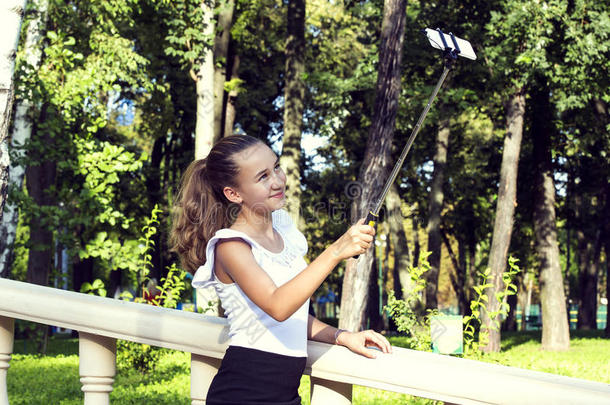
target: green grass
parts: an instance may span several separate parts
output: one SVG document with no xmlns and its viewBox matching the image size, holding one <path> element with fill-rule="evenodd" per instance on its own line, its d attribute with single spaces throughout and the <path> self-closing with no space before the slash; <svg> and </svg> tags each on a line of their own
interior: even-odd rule
<svg viewBox="0 0 610 405">
<path fill-rule="evenodd" d="M 480 360 L 494 362 L 511 366 L 600 382 L 610 384 L 610 339 L 603 338 L 603 330 L 593 331 L 571 331 L 570 350 L 562 352 L 553 352 L 543 351 L 540 344 L 541 338 L 540 331 L 513 333 L 503 333 L 502 352 L 487 355 Z"/>
<path fill-rule="evenodd" d="M 84 403 L 78 371 L 78 341 L 74 339 L 50 339 L 47 356 L 32 355 L 33 347 L 32 342 L 16 341 L 7 379 L 10 405 L 74 405 Z M 570 350 L 565 352 L 543 352 L 540 347 L 540 332 L 503 333 L 502 352 L 483 356 L 479 360 L 602 382 L 610 384 L 610 339 L 603 339 L 601 331 L 577 332 L 572 334 Z M 166 350 L 161 357 L 157 369 L 148 375 L 142 375 L 136 371 L 123 369 L 118 372 L 110 395 L 111 403 L 123 405 L 153 403 L 172 405 L 190 404 L 190 354 Z M 358 405 L 431 404 L 436 402 L 386 391 L 355 386 L 353 392 L 353 403 Z M 309 377 L 303 375 L 299 391 L 305 405 L 309 405 Z M 404 339 L 399 337 L 391 337 L 392 344 L 399 346 Z"/>
</svg>

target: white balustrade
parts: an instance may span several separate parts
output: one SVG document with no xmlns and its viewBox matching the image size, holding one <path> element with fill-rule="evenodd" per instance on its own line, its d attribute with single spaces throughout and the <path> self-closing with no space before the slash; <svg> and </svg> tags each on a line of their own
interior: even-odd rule
<svg viewBox="0 0 610 405">
<path fill-rule="evenodd" d="M 220 366 L 221 359 L 214 358 L 195 354 L 191 354 L 191 405 L 204 405 L 208 390 L 213 378 L 216 374 Z"/>
<path fill-rule="evenodd" d="M 0 316 L 0 405 L 9 405 L 8 398 L 6 378 L 13 349 L 14 337 L 14 319 Z"/>
<path fill-rule="evenodd" d="M 311 404 L 314 405 L 330 404 L 337 405 L 348 405 L 352 403 L 352 394 L 353 388 L 352 384 L 341 383 L 336 381 L 319 378 L 315 377 L 311 377 L 310 382 L 310 390 Z"/>
<path fill-rule="evenodd" d="M 0 278 L 0 405 L 8 405 L 6 391 L 6 372 L 13 347 L 13 319 L 20 319 L 77 330 L 80 334 L 80 371 L 86 405 L 107 404 L 115 373 L 115 339 L 122 339 L 191 353 L 191 397 L 193 405 L 204 405 L 208 388 L 227 347 L 227 328 L 226 319 L 60 290 Z M 565 404 L 610 404 L 610 385 L 573 378 L 503 366 L 438 354 L 395 348 L 393 354 L 378 353 L 378 359 L 369 359 L 355 354 L 343 347 L 310 341 L 308 345 L 308 358 L 305 373 L 311 376 L 311 405 L 351 404 L 352 386 L 358 385 L 413 395 L 458 404 L 538 404 L 542 403 Z"/>
<path fill-rule="evenodd" d="M 113 390 L 112 386 L 116 372 L 116 339 L 84 332 L 79 332 L 79 371 L 85 405 L 109 405 L 109 393 Z"/>
</svg>

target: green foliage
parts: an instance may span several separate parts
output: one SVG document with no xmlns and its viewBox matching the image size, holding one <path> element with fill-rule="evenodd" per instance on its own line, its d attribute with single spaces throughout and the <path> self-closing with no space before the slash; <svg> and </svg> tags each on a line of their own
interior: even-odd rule
<svg viewBox="0 0 610 405">
<path fill-rule="evenodd" d="M 177 268 L 174 262 L 168 269 L 167 277 L 161 278 L 161 285 L 155 287 L 159 290 L 160 294 L 154 297 L 152 301 L 153 305 L 162 306 L 168 308 L 176 308 L 178 303 L 180 302 L 181 293 L 185 290 L 186 286 L 185 278 L 186 274 L 185 272 Z"/>
<path fill-rule="evenodd" d="M 489 343 L 489 332 L 486 325 L 482 323 L 482 314 L 484 313 L 493 323 L 491 328 L 496 331 L 500 329 L 500 322 L 502 317 L 506 317 L 510 309 L 506 297 L 517 294 L 517 287 L 514 283 L 515 276 L 520 273 L 520 269 L 517 264 L 518 260 L 510 255 L 508 261 L 509 267 L 502 275 L 502 281 L 504 288 L 496 292 L 494 299 L 499 303 L 497 310 L 492 311 L 488 310 L 489 304 L 489 298 L 485 291 L 494 285 L 488 280 L 492 270 L 488 268 L 479 273 L 480 283 L 473 287 L 476 294 L 476 298 L 470 302 L 471 315 L 463 317 L 464 327 L 464 350 L 466 354 L 473 354 Z"/>
<path fill-rule="evenodd" d="M 158 216 L 162 211 L 156 204 L 152 210 L 150 216 L 145 223 L 141 230 L 143 235 L 139 238 L 140 246 L 140 260 L 138 264 L 139 274 L 144 277 L 145 281 L 149 273 L 152 264 L 151 261 L 152 257 L 149 251 L 154 248 L 155 243 L 152 237 L 157 233 L 159 222 Z"/>
<path fill-rule="evenodd" d="M 117 340 L 117 366 L 119 371 L 133 369 L 143 374 L 147 374 L 154 370 L 157 365 L 162 354 L 162 349 L 158 347 L 122 340 Z"/>
<path fill-rule="evenodd" d="M 107 293 L 106 289 L 104 288 L 104 284 L 102 280 L 98 279 L 97 279 L 92 283 L 86 282 L 82 284 L 80 292 L 105 297 Z"/>
<path fill-rule="evenodd" d="M 412 290 L 404 292 L 404 299 L 400 300 L 396 298 L 393 291 L 388 292 L 388 302 L 385 309 L 397 326 L 398 331 L 405 333 L 409 339 L 408 347 L 418 350 L 427 351 L 431 351 L 430 317 L 438 314 L 438 310 L 427 310 L 426 314 L 422 316 L 421 311 L 417 309 L 421 299 L 421 295 L 425 290 L 426 282 L 423 274 L 431 269 L 427 258 L 431 252 L 427 252 L 420 255 L 419 266 L 416 267 L 410 266 L 408 270 L 413 284 Z"/>
<path fill-rule="evenodd" d="M 179 60 L 183 68 L 197 70 L 202 61 L 205 50 L 210 49 L 213 45 L 213 37 L 207 37 L 205 33 L 206 29 L 205 13 L 207 8 L 214 6 L 214 1 L 206 0 L 176 0 L 178 1 L 165 2 L 157 5 L 157 10 L 166 16 L 166 22 L 169 29 L 166 38 L 168 45 L 165 49 L 166 54 L 170 56 L 175 57 Z"/>
<path fill-rule="evenodd" d="M 156 88 L 141 74 L 149 62 L 135 50 L 133 41 L 118 34 L 122 29 L 129 26 L 136 2 L 129 0 L 110 2 L 93 0 L 72 2 L 69 7 L 60 2 L 50 1 L 44 38 L 42 62 L 36 71 L 26 62 L 27 56 L 23 49 L 19 49 L 16 76 L 19 99 L 29 102 L 32 107 L 30 118 L 35 123 L 31 138 L 23 145 L 19 145 L 10 152 L 13 162 L 27 167 L 54 161 L 54 171 L 48 174 L 55 182 L 46 185 L 47 205 L 39 205 L 22 190 L 13 190 L 10 199 L 20 207 L 20 220 L 27 224 L 37 217 L 44 228 L 53 232 L 53 239 L 68 250 L 69 257 L 81 259 L 96 258 L 97 275 L 102 279 L 112 270 L 134 266 L 130 259 L 134 256 L 133 223 L 138 222 L 133 207 L 138 201 L 127 194 L 136 190 L 140 182 L 139 173 L 147 156 L 140 152 L 134 152 L 107 133 L 109 100 L 123 93 L 146 91 Z M 55 244 L 35 247 L 55 250 Z M 31 244 L 26 242 L 24 248 L 32 248 Z"/>
<path fill-rule="evenodd" d="M 158 363 L 164 349 L 158 347 L 127 341 L 118 340 L 117 345 L 117 364 L 120 369 L 134 369 L 143 374 L 149 374 L 154 370 Z M 154 291 L 146 291 L 153 297 L 150 301 L 146 299 L 144 294 L 134 299 L 135 302 L 148 303 L 152 305 L 175 309 L 180 301 L 181 293 L 186 289 L 185 274 L 183 270 L 177 268 L 174 262 L 168 269 L 167 277 L 161 278 L 161 284 L 153 287 L 160 293 L 156 295 Z M 138 266 L 138 274 L 143 280 L 142 285 L 148 285 L 152 257 L 150 251 L 154 246 L 153 238 L 158 231 L 159 215 L 163 212 L 156 204 L 141 230 L 140 246 Z M 121 297 L 126 300 L 132 298 L 128 292 Z"/>
</svg>

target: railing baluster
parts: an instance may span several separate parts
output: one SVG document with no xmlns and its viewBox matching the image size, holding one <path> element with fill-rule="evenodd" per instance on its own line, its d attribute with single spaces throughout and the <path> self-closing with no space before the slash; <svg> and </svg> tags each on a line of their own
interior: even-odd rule
<svg viewBox="0 0 610 405">
<path fill-rule="evenodd" d="M 84 405 L 109 405 L 109 393 L 113 390 L 112 386 L 116 372 L 116 339 L 82 332 L 79 332 L 79 366 L 80 380 L 83 385 L 81 390 L 85 392 L 84 399 Z"/>
<path fill-rule="evenodd" d="M 352 385 L 350 384 L 313 377 L 310 377 L 311 405 L 323 405 L 327 404 L 340 405 L 350 405 L 352 402 Z"/>
<path fill-rule="evenodd" d="M 9 364 L 13 350 L 14 336 L 14 319 L 0 316 L 0 405 L 9 405 L 7 389 L 7 373 L 9 366 Z"/>
<path fill-rule="evenodd" d="M 217 372 L 222 360 L 205 356 L 195 354 L 191 354 L 191 405 L 204 405 L 208 390 L 213 378 Z"/>
</svg>

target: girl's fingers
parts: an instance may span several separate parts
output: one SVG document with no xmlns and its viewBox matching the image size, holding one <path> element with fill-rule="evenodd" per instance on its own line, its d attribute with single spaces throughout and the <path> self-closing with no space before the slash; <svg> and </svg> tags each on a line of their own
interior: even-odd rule
<svg viewBox="0 0 610 405">
<path fill-rule="evenodd" d="M 372 343 L 385 353 L 391 353 L 391 345 L 387 339 L 382 335 L 376 332 L 371 330 L 366 332 L 370 332 L 366 335 L 372 342 Z"/>
<path fill-rule="evenodd" d="M 374 235 L 375 233 L 375 228 L 369 225 L 361 224 L 359 224 L 358 229 L 360 232 L 369 235 Z"/>
</svg>

